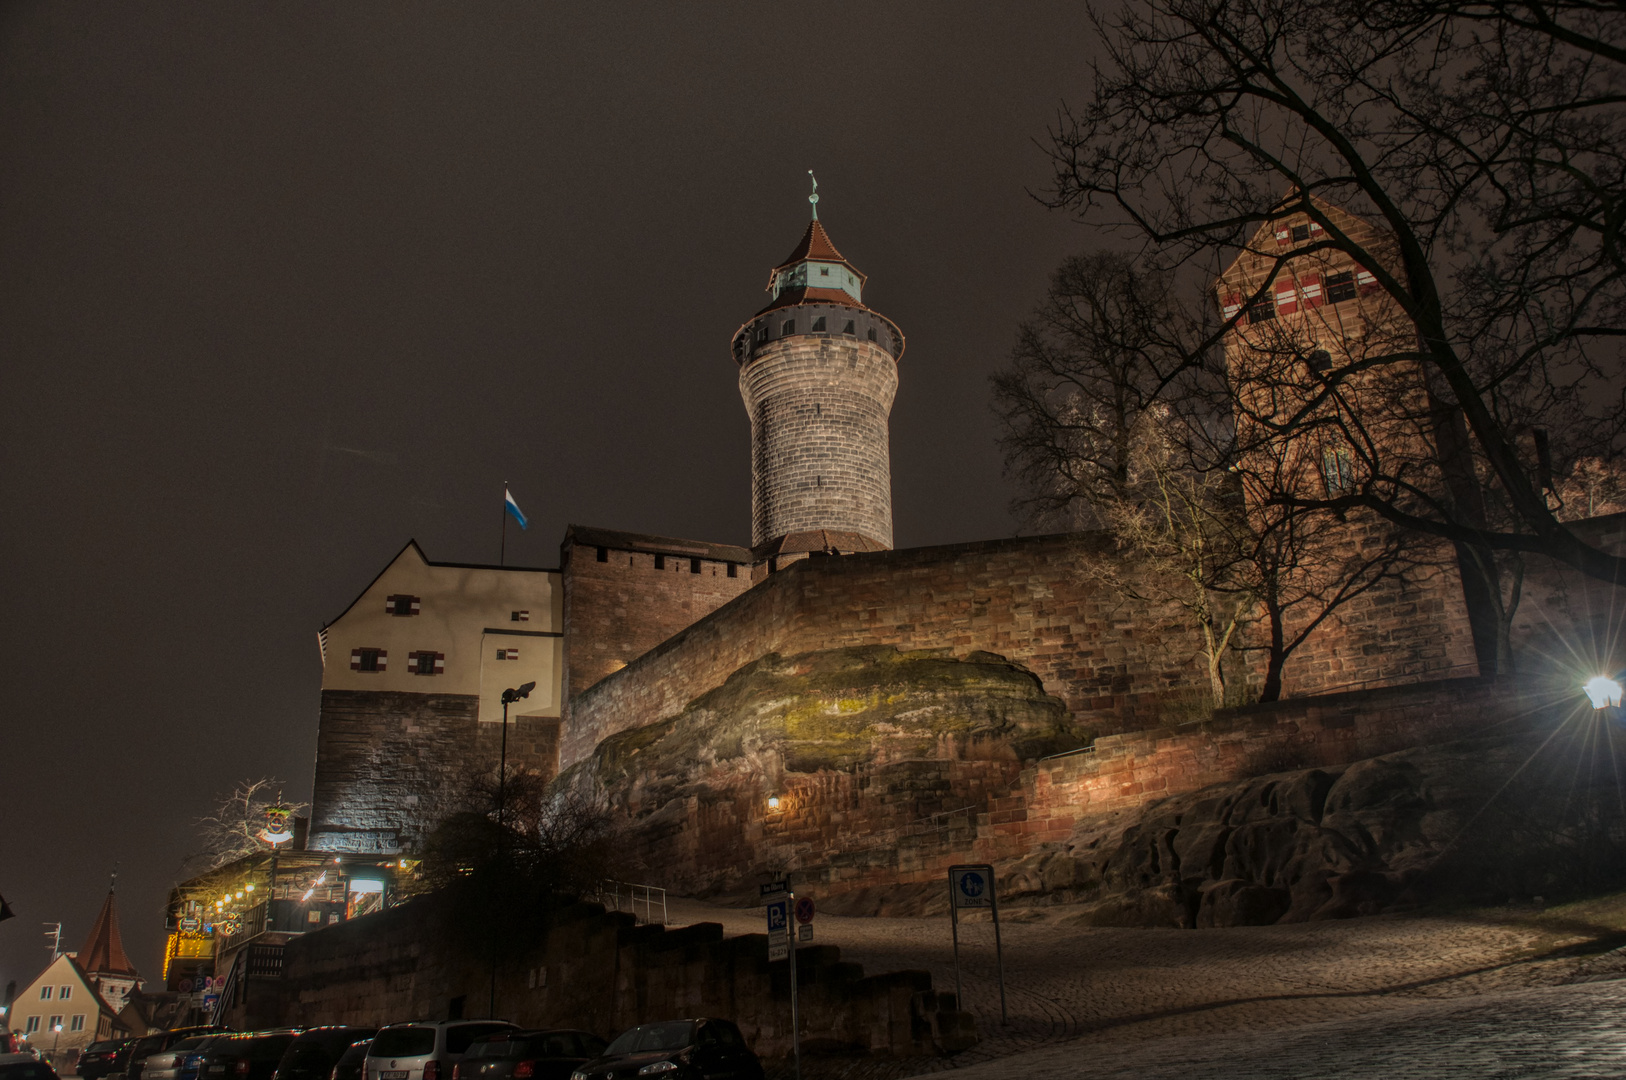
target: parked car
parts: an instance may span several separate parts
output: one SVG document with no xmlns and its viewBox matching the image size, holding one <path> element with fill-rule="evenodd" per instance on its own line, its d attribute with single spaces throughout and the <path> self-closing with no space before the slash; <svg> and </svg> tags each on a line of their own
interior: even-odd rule
<svg viewBox="0 0 1626 1080">
<path fill-rule="evenodd" d="M 147 1059 L 153 1054 L 162 1052 L 178 1042 L 195 1036 L 224 1031 L 223 1026 L 213 1025 L 180 1028 L 147 1035 L 134 1040 L 130 1047 L 119 1071 L 126 1080 L 142 1080 Z"/>
<path fill-rule="evenodd" d="M 288 1046 L 273 1075 L 273 1080 L 329 1080 L 338 1061 L 356 1042 L 370 1039 L 378 1030 L 373 1027 L 326 1026 L 306 1029 Z"/>
<path fill-rule="evenodd" d="M 178 1062 L 176 1080 L 196 1080 L 203 1060 L 214 1043 L 222 1039 L 232 1037 L 230 1033 L 217 1033 L 199 1037 L 198 1043 L 188 1051 Z"/>
<path fill-rule="evenodd" d="M 657 1080 L 764 1080 L 762 1065 L 731 1021 L 701 1018 L 639 1025 L 615 1038 L 601 1056 L 587 1063 L 571 1074 L 570 1080 L 628 1080 L 632 1078 L 653 1078 Z"/>
<path fill-rule="evenodd" d="M 0 1054 L 0 1080 L 59 1080 L 58 1075 L 48 1062 L 40 1060 L 30 1053 L 17 1052 Z"/>
<path fill-rule="evenodd" d="M 295 1028 L 272 1031 L 236 1034 L 216 1040 L 207 1050 L 198 1068 L 197 1080 L 270 1080 L 287 1049 L 299 1033 Z"/>
<path fill-rule="evenodd" d="M 573 1072 L 588 1061 L 600 1056 L 607 1047 L 606 1041 L 591 1033 L 574 1030 L 514 1030 L 488 1035 L 472 1043 L 454 1070 L 454 1080 L 567 1080 Z"/>
<path fill-rule="evenodd" d="M 93 1042 L 87 1047 L 78 1060 L 76 1071 L 81 1080 L 98 1080 L 116 1070 L 115 1064 L 120 1051 L 135 1041 L 129 1038 Z"/>
<path fill-rule="evenodd" d="M 365 1061 L 373 1039 L 365 1039 L 352 1044 L 336 1062 L 329 1080 L 363 1080 L 365 1071 Z"/>
<path fill-rule="evenodd" d="M 503 1021 L 489 1020 L 403 1023 L 386 1026 L 375 1035 L 366 1060 L 364 1080 L 452 1080 L 453 1068 L 475 1040 L 504 1030 L 517 1030 L 516 1025 Z"/>
<path fill-rule="evenodd" d="M 218 1037 L 210 1035 L 196 1035 L 177 1041 L 164 1050 L 150 1054 L 147 1058 L 142 1070 L 142 1080 L 177 1080 L 181 1066 L 187 1057 L 207 1042 Z"/>
</svg>

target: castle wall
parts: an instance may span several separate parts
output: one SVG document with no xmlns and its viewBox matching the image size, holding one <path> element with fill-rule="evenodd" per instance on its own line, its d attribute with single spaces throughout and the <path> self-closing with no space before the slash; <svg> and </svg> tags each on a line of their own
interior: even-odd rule
<svg viewBox="0 0 1626 1080">
<path fill-rule="evenodd" d="M 562 546 L 564 625 L 568 628 L 565 644 L 565 681 L 567 701 L 744 592 L 750 585 L 749 551 L 695 542 L 649 538 L 573 527 Z"/>
<path fill-rule="evenodd" d="M 335 690 L 322 693 L 309 845 L 312 850 L 393 852 L 405 849 L 469 799 L 472 779 L 498 768 L 502 725 L 478 722 L 478 695 Z M 551 779 L 558 761 L 559 720 L 546 717 L 510 717 L 507 750 L 508 769 L 533 771 Z"/>
<path fill-rule="evenodd" d="M 1626 666 L 1626 591 L 1540 556 L 1526 555 L 1519 603 L 1510 629 L 1516 669 L 1522 674 L 1546 676 L 1572 687 L 1597 674 L 1607 674 L 1619 679 Z M 1581 538 L 1615 555 L 1626 553 L 1626 513 L 1567 523 Z"/>
<path fill-rule="evenodd" d="M 717 923 L 674 929 L 634 925 L 630 915 L 605 912 L 595 904 L 577 904 L 507 933 L 495 975 L 496 1015 L 526 1027 L 586 1029 L 609 1038 L 636 1024 L 689 1016 L 732 1018 L 756 1053 L 781 1059 L 791 1053 L 788 964 L 767 962 L 766 934 L 724 939 Z M 285 946 L 282 979 L 254 983 L 237 1021 L 244 1029 L 319 1024 L 375 1025 L 410 1017 L 486 1016 L 493 975 L 489 939 L 447 895 L 440 895 L 302 936 Z M 929 1055 L 963 1049 L 976 1041 L 970 1016 L 955 1010 L 952 994 L 936 994 L 925 972 L 897 972 L 865 978 L 859 965 L 840 962 L 838 949 L 826 946 L 798 950 L 798 981 L 803 1051 L 852 1050 L 883 1055 Z"/>
<path fill-rule="evenodd" d="M 673 715 L 746 663 L 770 652 L 795 653 L 863 645 L 991 651 L 1031 669 L 1079 722 L 1100 735 L 1150 727 L 1173 699 L 1200 694 L 1207 684 L 1198 660 L 1199 640 L 1179 611 L 1125 599 L 1082 575 L 1077 563 L 1090 537 L 1073 535 L 1018 538 L 947 546 L 807 559 L 787 567 L 574 699 L 561 748 L 561 768 L 581 760 L 607 735 Z M 1289 693 L 1375 681 L 1410 681 L 1476 670 L 1459 583 L 1443 572 L 1412 588 L 1386 587 L 1354 602 L 1288 661 Z"/>
</svg>

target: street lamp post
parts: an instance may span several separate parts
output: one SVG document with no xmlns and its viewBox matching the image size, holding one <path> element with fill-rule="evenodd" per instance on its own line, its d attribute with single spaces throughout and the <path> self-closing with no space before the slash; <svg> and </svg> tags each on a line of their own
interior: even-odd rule
<svg viewBox="0 0 1626 1080">
<path fill-rule="evenodd" d="M 58 1023 L 53 1026 L 54 1035 L 51 1062 L 53 1069 L 57 1066 L 58 1060 L 58 1050 L 60 1039 L 60 1033 L 62 1029 L 62 1024 Z"/>
<path fill-rule="evenodd" d="M 1589 680 L 1582 688 L 1590 700 L 1594 710 L 1601 710 L 1611 707 L 1617 708 L 1621 705 L 1623 689 L 1619 682 L 1606 676 L 1598 675 Z"/>
<path fill-rule="evenodd" d="M 508 721 L 508 708 L 511 703 L 527 698 L 536 685 L 534 681 L 523 684 L 517 688 L 506 689 L 502 692 L 501 699 L 503 710 L 499 774 L 499 785 L 497 815 L 499 828 L 504 826 L 505 808 L 506 753 Z"/>
</svg>

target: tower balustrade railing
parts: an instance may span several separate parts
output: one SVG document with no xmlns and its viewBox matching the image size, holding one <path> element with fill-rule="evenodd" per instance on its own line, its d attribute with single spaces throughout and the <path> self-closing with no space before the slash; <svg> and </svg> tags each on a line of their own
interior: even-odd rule
<svg viewBox="0 0 1626 1080">
<path fill-rule="evenodd" d="M 635 921 L 654 924 L 654 909 L 658 905 L 661 911 L 660 926 L 670 925 L 665 887 L 606 879 L 600 882 L 598 889 L 598 899 L 607 909 L 619 912 L 625 910 L 634 916 Z M 640 916 L 640 904 L 643 910 Z"/>
</svg>

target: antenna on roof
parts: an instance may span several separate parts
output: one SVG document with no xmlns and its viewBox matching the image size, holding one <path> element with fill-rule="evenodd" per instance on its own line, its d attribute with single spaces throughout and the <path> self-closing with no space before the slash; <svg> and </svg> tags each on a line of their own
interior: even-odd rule
<svg viewBox="0 0 1626 1080">
<path fill-rule="evenodd" d="M 817 205 L 819 201 L 819 196 L 817 192 L 817 181 L 812 170 L 808 170 L 808 174 L 812 181 L 812 193 L 808 199 L 812 208 L 812 220 L 818 221 Z"/>
</svg>

